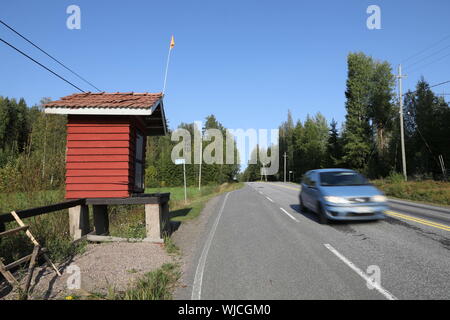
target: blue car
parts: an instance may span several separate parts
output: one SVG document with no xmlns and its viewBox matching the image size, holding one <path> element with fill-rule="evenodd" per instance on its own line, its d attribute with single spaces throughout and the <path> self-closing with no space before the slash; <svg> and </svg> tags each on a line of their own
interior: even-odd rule
<svg viewBox="0 0 450 320">
<path fill-rule="evenodd" d="M 332 220 L 376 220 L 385 218 L 384 211 L 389 209 L 385 195 L 375 187 L 362 175 L 352 170 L 346 169 L 319 169 L 309 171 L 304 175 L 301 185 L 301 191 L 299 197 L 301 210 L 303 211 L 308 209 L 318 214 L 320 223 L 325 224 Z"/>
</svg>

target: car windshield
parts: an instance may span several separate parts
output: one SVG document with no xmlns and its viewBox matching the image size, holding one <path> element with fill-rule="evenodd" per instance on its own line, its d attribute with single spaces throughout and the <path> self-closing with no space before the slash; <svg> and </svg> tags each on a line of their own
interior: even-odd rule
<svg viewBox="0 0 450 320">
<path fill-rule="evenodd" d="M 326 172 L 320 173 L 320 178 L 321 186 L 348 186 L 365 185 L 369 184 L 366 178 L 360 174 L 355 172 L 343 171 L 338 171 L 334 172 Z"/>
</svg>

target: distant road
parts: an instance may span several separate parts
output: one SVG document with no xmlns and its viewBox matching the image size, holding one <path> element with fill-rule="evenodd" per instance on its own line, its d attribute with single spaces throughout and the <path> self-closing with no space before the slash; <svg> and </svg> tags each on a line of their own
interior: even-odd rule
<svg viewBox="0 0 450 320">
<path fill-rule="evenodd" d="M 192 299 L 450 299 L 450 214 L 438 208 L 422 207 L 402 202 L 391 202 L 392 210 L 388 212 L 386 220 L 375 222 L 349 222 L 320 225 L 313 213 L 300 212 L 298 202 L 299 187 L 293 184 L 277 183 L 248 183 L 244 188 L 223 196 L 216 214 L 211 216 L 212 221 L 198 248 L 198 260 L 192 274 L 193 282 L 188 284 Z M 379 273 L 381 282 L 370 289 L 366 284 Z"/>
</svg>

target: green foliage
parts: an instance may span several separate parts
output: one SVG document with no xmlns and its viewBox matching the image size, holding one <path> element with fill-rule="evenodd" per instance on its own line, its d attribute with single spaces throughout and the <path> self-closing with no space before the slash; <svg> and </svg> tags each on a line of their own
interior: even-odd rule
<svg viewBox="0 0 450 320">
<path fill-rule="evenodd" d="M 47 115 L 43 113 L 41 106 L 28 107 L 22 98 L 18 102 L 14 99 L 0 97 L 0 192 L 25 192 L 60 188 L 64 183 L 66 132 L 65 134 L 66 117 L 59 115 Z M 49 101 L 45 98 L 41 101 L 41 105 Z"/>
<path fill-rule="evenodd" d="M 443 156 L 446 168 L 450 168 L 450 109 L 447 103 L 443 99 L 436 96 L 426 81 L 422 78 L 417 84 L 415 93 L 408 92 L 405 97 L 405 133 L 408 173 L 412 175 L 420 176 L 429 175 L 434 178 L 442 178 L 442 173 L 438 159 L 439 155 Z"/>
<path fill-rule="evenodd" d="M 146 179 L 145 183 L 147 187 L 167 187 L 183 185 L 183 166 L 174 164 L 171 158 L 172 148 L 180 142 L 171 140 L 172 131 L 167 136 L 159 137 L 149 137 L 147 140 Z M 205 118 L 205 128 L 197 128 L 194 123 L 188 124 L 184 123 L 180 124 L 178 128 L 187 130 L 190 134 L 191 138 L 191 154 L 186 155 L 191 163 L 194 163 L 195 158 L 198 157 L 200 150 L 200 145 L 195 145 L 194 140 L 195 136 L 200 137 L 201 134 L 199 130 L 216 129 L 220 131 L 223 138 L 223 156 L 222 160 L 223 164 L 217 163 L 209 164 L 203 161 L 202 168 L 202 185 L 219 184 L 232 181 L 239 171 L 239 165 L 237 160 L 232 164 L 226 164 L 226 150 L 225 145 L 226 141 L 227 131 L 217 120 L 213 114 Z M 187 185 L 192 186 L 198 185 L 199 169 L 200 169 L 198 164 L 186 164 L 186 175 Z M 208 142 L 209 137 L 204 136 L 201 147 L 204 155 L 209 150 L 208 146 L 212 146 L 215 142 L 215 138 L 211 138 Z M 238 152 L 235 144 L 234 147 L 234 158 L 238 160 Z M 212 150 L 211 155 L 216 156 L 216 150 Z"/>
<path fill-rule="evenodd" d="M 392 176 L 387 179 L 376 180 L 372 181 L 375 185 L 385 192 L 387 196 L 423 202 L 427 203 L 445 205 L 450 206 L 450 182 L 443 182 L 427 180 L 421 181 L 413 181 L 405 182 L 400 174 L 400 176 Z"/>
<path fill-rule="evenodd" d="M 154 271 L 147 273 L 141 278 L 129 289 L 124 292 L 115 292 L 112 288 L 106 298 L 112 300 L 168 300 L 172 299 L 172 291 L 174 286 L 181 275 L 178 264 L 166 263 L 160 268 Z"/>
<path fill-rule="evenodd" d="M 68 214 L 67 210 L 63 210 L 30 218 L 24 220 L 25 224 L 30 225 L 30 230 L 42 246 L 49 250 L 51 258 L 55 261 L 62 261 L 78 253 L 84 249 L 85 243 L 73 244 L 69 232 Z M 64 192 L 61 190 L 44 191 L 25 193 L 0 193 L 0 212 L 5 213 L 14 210 L 43 206 L 63 201 Z M 31 253 L 33 248 L 32 244 L 23 232 L 17 234 L 2 238 L 0 244 L 0 255 L 7 263 L 11 262 Z M 11 229 L 17 227 L 17 222 L 6 223 L 6 229 Z"/>
</svg>

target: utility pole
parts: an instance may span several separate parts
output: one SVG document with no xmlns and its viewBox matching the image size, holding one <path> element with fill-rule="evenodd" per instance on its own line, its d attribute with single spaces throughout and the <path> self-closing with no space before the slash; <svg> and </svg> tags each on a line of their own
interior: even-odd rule
<svg viewBox="0 0 450 320">
<path fill-rule="evenodd" d="M 407 181 L 406 160 L 405 150 L 404 131 L 403 109 L 403 105 L 402 86 L 402 79 L 406 77 L 405 75 L 402 75 L 402 68 L 401 63 L 398 68 L 398 75 L 397 77 L 399 81 L 399 105 L 400 123 L 401 143 L 402 155 L 402 159 L 403 173 L 405 181 Z"/>
<path fill-rule="evenodd" d="M 199 173 L 199 185 L 198 187 L 200 191 L 201 189 L 201 183 L 202 167 L 202 160 L 203 162 L 202 155 L 202 151 L 203 153 L 202 149 L 203 135 L 201 136 L 200 147 L 200 156 Z"/>
<path fill-rule="evenodd" d="M 286 160 L 287 156 L 285 151 L 284 156 L 284 181 L 286 184 Z"/>
<path fill-rule="evenodd" d="M 186 173 L 185 164 L 185 160 L 183 158 L 184 162 L 183 160 L 183 166 L 184 182 L 184 189 L 185 205 L 187 202 L 187 194 L 186 179 Z"/>
</svg>

